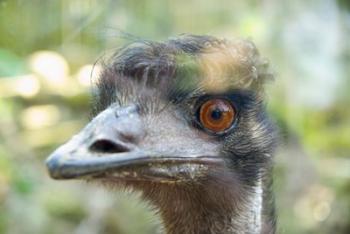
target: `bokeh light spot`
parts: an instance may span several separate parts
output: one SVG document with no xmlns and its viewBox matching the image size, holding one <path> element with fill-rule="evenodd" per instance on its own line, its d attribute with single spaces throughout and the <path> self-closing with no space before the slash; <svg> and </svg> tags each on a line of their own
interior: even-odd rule
<svg viewBox="0 0 350 234">
<path fill-rule="evenodd" d="M 61 85 L 61 86 L 65 83 L 66 79 L 69 74 L 69 67 L 67 62 L 64 57 L 56 52 L 50 51 L 40 51 L 33 54 L 30 59 L 29 64 L 31 69 L 37 74 L 41 76 L 47 80 L 49 84 L 56 85 Z"/>
<path fill-rule="evenodd" d="M 76 77 L 77 77 L 79 83 L 82 85 L 87 87 L 91 85 L 91 82 L 97 78 L 100 74 L 102 69 L 101 66 L 97 65 L 88 64 L 81 67 L 78 72 Z"/>
<path fill-rule="evenodd" d="M 57 107 L 53 105 L 41 105 L 39 106 L 32 106 L 28 108 L 23 111 L 21 117 L 21 121 L 24 127 L 28 129 L 35 129 L 56 124 L 59 121 L 60 117 L 60 113 Z"/>
</svg>

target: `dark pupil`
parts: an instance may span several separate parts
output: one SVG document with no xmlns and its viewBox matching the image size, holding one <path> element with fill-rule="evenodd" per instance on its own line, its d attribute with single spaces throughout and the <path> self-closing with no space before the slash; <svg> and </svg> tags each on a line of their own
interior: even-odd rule
<svg viewBox="0 0 350 234">
<path fill-rule="evenodd" d="M 211 118 L 214 120 L 219 120 L 222 116 L 222 111 L 219 109 L 214 109 L 211 113 Z"/>
</svg>

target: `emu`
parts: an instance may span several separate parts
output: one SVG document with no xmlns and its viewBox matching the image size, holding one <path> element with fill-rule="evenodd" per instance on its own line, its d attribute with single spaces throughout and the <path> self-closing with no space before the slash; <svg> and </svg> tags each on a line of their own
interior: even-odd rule
<svg viewBox="0 0 350 234">
<path fill-rule="evenodd" d="M 254 44 L 247 39 L 235 39 L 230 41 L 209 36 L 182 35 L 164 42 L 144 41 L 134 42 L 117 51 L 106 63 L 93 91 L 93 118 L 82 131 L 52 153 L 46 162 L 51 177 L 55 179 L 81 179 L 106 184 L 110 186 L 142 191 L 142 198 L 153 204 L 159 213 L 162 220 L 164 232 L 169 234 L 260 233 L 275 233 L 276 223 L 272 185 L 273 154 L 276 144 L 276 128 L 265 112 L 264 84 L 274 76 L 266 59 L 262 58 Z"/>
</svg>

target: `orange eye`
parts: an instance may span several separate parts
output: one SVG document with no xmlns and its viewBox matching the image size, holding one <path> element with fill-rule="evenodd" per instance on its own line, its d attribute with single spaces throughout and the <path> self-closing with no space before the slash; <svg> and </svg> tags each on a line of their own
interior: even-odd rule
<svg viewBox="0 0 350 234">
<path fill-rule="evenodd" d="M 202 104 L 199 111 L 199 119 L 203 127 L 214 132 L 218 133 L 226 130 L 230 128 L 234 121 L 236 113 L 233 107 L 229 101 L 222 99 L 216 98 L 218 99 L 213 99 L 209 100 Z"/>
</svg>

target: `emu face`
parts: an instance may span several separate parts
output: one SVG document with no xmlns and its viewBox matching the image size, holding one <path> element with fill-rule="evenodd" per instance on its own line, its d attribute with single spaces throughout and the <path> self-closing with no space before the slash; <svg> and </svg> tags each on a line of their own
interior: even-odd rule
<svg viewBox="0 0 350 234">
<path fill-rule="evenodd" d="M 172 212 L 168 211 L 172 206 L 178 213 L 192 212 L 188 206 L 194 208 L 199 216 L 191 222 L 197 222 L 205 214 L 216 214 L 223 217 L 227 214 L 231 217 L 215 227 L 202 225 L 203 233 L 223 233 L 233 227 L 237 230 L 242 227 L 235 223 L 241 219 L 249 225 L 250 220 L 241 218 L 254 213 L 254 234 L 262 231 L 264 227 L 261 215 L 269 212 L 262 202 L 255 206 L 256 198 L 260 201 L 268 190 L 265 185 L 270 182 L 271 157 L 274 147 L 275 137 L 274 130 L 264 112 L 263 85 L 266 80 L 271 78 L 267 64 L 259 55 L 255 47 L 251 42 L 244 40 L 226 41 L 207 36 L 183 36 L 163 43 L 147 42 L 135 43 L 117 52 L 105 69 L 97 83 L 94 95 L 94 117 L 88 125 L 68 142 L 56 150 L 46 161 L 51 177 L 58 179 L 73 179 L 78 178 L 129 187 L 142 190 L 146 198 L 152 202 L 160 209 L 168 230 L 173 231 L 175 224 L 183 224 L 180 217 L 174 220 Z M 199 229 L 193 228 L 193 233 L 201 233 Z M 183 230 L 172 233 L 188 233 Z"/>
</svg>

